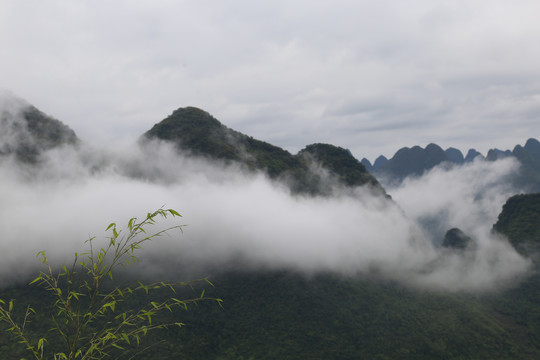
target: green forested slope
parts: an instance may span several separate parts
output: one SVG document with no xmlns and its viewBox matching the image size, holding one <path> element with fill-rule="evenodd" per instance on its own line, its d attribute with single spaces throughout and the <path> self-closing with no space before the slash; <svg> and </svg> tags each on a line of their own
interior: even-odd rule
<svg viewBox="0 0 540 360">
<path fill-rule="evenodd" d="M 192 345 L 191 338 L 211 344 L 203 349 L 186 346 L 184 350 L 190 359 L 236 359 L 240 358 L 267 359 L 421 359 L 516 358 L 520 345 L 512 338 L 513 330 L 497 319 L 489 306 L 483 303 L 483 298 L 479 297 L 412 290 L 394 283 L 367 279 L 346 279 L 328 275 L 322 275 L 309 279 L 289 273 L 232 274 L 214 279 L 219 285 L 216 291 L 222 293 L 225 303 L 223 311 L 196 315 L 197 320 L 203 320 L 207 324 L 202 329 L 197 326 L 185 328 L 183 336 Z"/>
<path fill-rule="evenodd" d="M 495 304 L 485 297 L 413 290 L 391 282 L 366 279 L 346 279 L 330 275 L 320 275 L 309 279 L 295 273 L 285 272 L 242 273 L 234 272 L 213 277 L 217 288 L 208 294 L 220 296 L 224 301 L 223 309 L 209 303 L 171 314 L 171 319 L 184 322 L 186 326 L 181 329 L 174 328 L 149 335 L 148 341 L 164 341 L 145 354 L 141 354 L 140 359 L 329 359 L 493 359 L 538 358 L 540 352 L 532 335 L 528 335 L 528 324 L 518 323 L 513 317 L 512 309 L 500 313 Z M 33 294 L 18 288 L 9 293 L 40 301 L 38 291 Z M 15 347 L 4 335 L 0 350 L 4 354 L 9 354 Z M 42 332 L 48 327 L 39 325 Z"/>
<path fill-rule="evenodd" d="M 9 137 L 0 141 L 0 155 L 7 155 L 14 154 L 18 160 L 33 163 L 37 161 L 39 156 L 43 151 L 67 144 L 74 145 L 80 142 L 74 131 L 61 122 L 45 114 L 33 106 L 22 102 L 20 111 L 15 113 L 8 111 L 0 112 L 0 127 L 1 135 Z"/>
<path fill-rule="evenodd" d="M 293 191 L 299 193 L 320 194 L 326 192 L 324 180 L 319 173 L 313 171 L 312 164 L 314 160 L 330 171 L 335 180 L 347 186 L 360 186 L 368 184 L 373 186 L 382 193 L 385 192 L 368 170 L 346 150 L 336 146 L 325 144 L 317 144 L 309 145 L 297 154 L 293 155 L 281 148 L 243 134 L 226 127 L 208 113 L 195 107 L 178 108 L 168 117 L 155 125 L 143 135 L 141 143 L 145 144 L 148 140 L 157 139 L 173 143 L 179 151 L 204 157 L 242 164 L 248 169 L 265 172 L 270 178 L 282 180 L 289 184 Z"/>
<path fill-rule="evenodd" d="M 540 250 L 540 194 L 520 194 L 512 197 L 507 201 L 498 217 L 498 221 L 494 226 L 494 230 L 507 235 L 513 246 L 525 255 L 532 255 L 533 251 Z"/>
<path fill-rule="evenodd" d="M 368 184 L 378 188 L 382 189 L 377 181 L 366 169 L 348 150 L 329 144 L 319 144 L 312 144 L 307 146 L 298 153 L 298 157 L 307 161 L 306 157 L 310 157 L 319 163 L 333 174 L 343 183 L 348 186 L 362 186 Z"/>
</svg>

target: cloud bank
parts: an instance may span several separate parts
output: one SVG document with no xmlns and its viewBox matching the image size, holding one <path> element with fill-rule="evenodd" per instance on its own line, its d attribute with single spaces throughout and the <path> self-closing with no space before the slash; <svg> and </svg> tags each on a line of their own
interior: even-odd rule
<svg viewBox="0 0 540 360">
<path fill-rule="evenodd" d="M 44 249 L 54 264 L 71 261 L 74 252 L 82 252 L 83 241 L 95 236 L 97 242 L 104 241 L 104 230 L 111 221 L 120 224 L 134 216 L 141 218 L 148 212 L 164 206 L 178 210 L 183 216 L 180 222 L 166 221 L 155 230 L 178 224 L 185 224 L 183 235 L 177 232 L 149 244 L 141 256 L 140 273 L 167 275 L 173 278 L 188 272 L 221 272 L 230 269 L 286 269 L 308 274 L 331 272 L 347 275 L 381 276 L 414 285 L 466 291 L 493 289 L 510 282 L 527 273 L 529 263 L 515 252 L 506 240 L 491 234 L 490 229 L 507 198 L 515 193 L 506 178 L 520 169 L 518 163 L 511 158 L 490 162 L 478 160 L 459 167 L 438 166 L 420 177 L 405 179 L 398 188 L 388 188 L 393 201 L 367 187 L 344 189 L 327 176 L 332 196 L 293 196 L 286 184 L 270 180 L 261 173 L 247 172 L 240 167 L 178 153 L 168 144 L 156 142 L 113 149 L 95 149 L 83 144 L 60 147 L 44 152 L 36 164 L 17 161 L 15 155 L 3 154 L 0 159 L 0 286 L 25 280 L 40 267 L 34 255 Z M 5 100 L 0 109 L 0 134 L 8 134 L 13 127 L 26 134 L 19 110 L 28 104 Z M 474 251 L 460 252 L 439 249 L 445 231 L 456 226 L 474 239 L 477 245 Z M 16 147 L 30 136 L 12 138 L 0 137 L 0 149 Z"/>
<path fill-rule="evenodd" d="M 404 182 L 402 187 L 390 191 L 396 202 L 374 195 L 368 188 L 358 188 L 351 192 L 343 192 L 337 187 L 332 197 L 312 197 L 292 196 L 285 185 L 272 182 L 262 174 L 244 173 L 240 168 L 180 155 L 163 143 L 144 150 L 136 146 L 115 150 L 61 148 L 45 153 L 39 167 L 22 165 L 5 156 L 0 163 L 0 227 L 2 234 L 0 245 L 0 283 L 6 284 L 15 279 L 24 279 L 39 267 L 35 254 L 45 249 L 54 262 L 69 261 L 74 251 L 81 251 L 82 242 L 93 235 L 100 239 L 108 223 L 126 221 L 133 216 L 141 217 L 160 206 L 177 209 L 183 216 L 180 223 L 187 225 L 182 234 L 175 232 L 148 245 L 141 254 L 141 271 L 162 273 L 174 278 L 190 267 L 199 271 L 224 271 L 233 267 L 250 269 L 289 269 L 308 274 L 330 271 L 346 275 L 365 274 L 400 280 L 409 284 L 452 290 L 482 290 L 495 288 L 525 273 L 529 265 L 503 240 L 489 236 L 489 230 L 510 191 L 499 181 L 516 169 L 516 164 L 506 160 L 493 163 L 478 162 L 453 170 L 435 169 L 424 177 Z M 456 225 L 479 241 L 478 251 L 471 255 L 453 254 L 442 256 L 437 248 L 438 234 L 422 228 L 425 217 L 435 216 L 442 230 Z"/>
<path fill-rule="evenodd" d="M 387 188 L 395 200 L 411 219 L 422 226 L 428 237 L 434 241 L 436 246 L 441 244 L 447 229 L 458 228 L 473 239 L 478 249 L 468 254 L 448 253 L 435 261 L 433 265 L 437 270 L 425 273 L 417 279 L 420 284 L 435 286 L 443 283 L 452 288 L 480 289 L 504 283 L 527 269 L 527 262 L 522 259 L 501 235 L 493 234 L 491 229 L 506 200 L 517 192 L 510 184 L 510 176 L 519 171 L 519 162 L 512 157 L 492 162 L 477 158 L 474 162 L 459 166 L 442 165 L 434 168 L 420 177 L 407 178 L 399 187 Z"/>
</svg>

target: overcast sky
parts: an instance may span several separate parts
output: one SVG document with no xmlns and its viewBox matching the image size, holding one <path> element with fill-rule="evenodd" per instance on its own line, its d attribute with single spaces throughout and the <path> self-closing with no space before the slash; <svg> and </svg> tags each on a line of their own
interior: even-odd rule
<svg viewBox="0 0 540 360">
<path fill-rule="evenodd" d="M 540 138 L 540 20 L 540 2 L 523 0 L 449 1 L 423 0 L 243 1 L 111 1 L 1 0 L 0 5 L 0 87 L 10 91 L 72 127 L 82 139 L 91 144 L 124 143 L 131 141 L 177 108 L 192 105 L 208 111 L 228 127 L 285 148 L 294 153 L 310 143 L 323 142 L 349 148 L 357 158 L 366 157 L 372 161 L 380 154 L 391 157 L 400 147 L 436 143 L 444 148 L 454 146 L 465 152 L 472 147 L 484 153 L 491 148 L 510 149 L 532 137 Z"/>
</svg>

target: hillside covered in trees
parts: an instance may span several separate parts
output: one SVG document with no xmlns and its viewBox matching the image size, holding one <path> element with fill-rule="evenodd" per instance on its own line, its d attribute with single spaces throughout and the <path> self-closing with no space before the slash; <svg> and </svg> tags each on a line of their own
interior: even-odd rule
<svg viewBox="0 0 540 360">
<path fill-rule="evenodd" d="M 178 108 L 168 117 L 155 125 L 143 135 L 141 143 L 145 144 L 148 140 L 157 139 L 174 143 L 178 151 L 212 159 L 216 159 L 239 163 L 253 171 L 264 171 L 270 178 L 283 180 L 291 183 L 291 187 L 294 192 L 315 194 L 325 192 L 324 181 L 321 177 L 321 173 L 311 167 L 314 162 L 320 165 L 346 186 L 362 186 L 368 184 L 382 192 L 384 191 L 378 182 L 350 152 L 340 147 L 328 144 L 314 144 L 307 146 L 297 154 L 293 155 L 281 148 L 229 129 L 208 113 L 195 107 Z"/>
<path fill-rule="evenodd" d="M 417 289 L 373 276 L 345 277 L 325 273 L 309 277 L 290 271 L 232 271 L 215 274 L 211 279 L 216 287 L 207 289 L 207 293 L 223 299 L 223 308 L 210 304 L 202 304 L 184 311 L 178 310 L 167 316 L 187 324 L 184 328 L 160 331 L 149 335 L 143 344 L 159 341 L 158 345 L 146 354 L 142 353 L 138 359 L 168 359 L 179 357 L 190 359 L 295 359 L 303 358 L 320 359 L 387 359 L 461 359 L 465 358 L 534 359 L 540 355 L 540 311 L 537 300 L 540 295 L 540 276 L 536 273 L 518 285 L 485 294 L 454 293 Z M 503 230 L 502 222 L 521 223 L 522 234 L 518 228 L 506 232 L 512 238 L 539 238 L 540 228 L 534 209 L 527 208 L 507 214 L 514 201 L 510 198 L 496 227 Z M 20 286 L 2 291 L 2 298 L 22 299 L 42 309 L 53 305 L 43 302 L 42 290 L 34 287 Z M 4 354 L 25 354 L 5 333 L 0 339 L 0 350 Z M 47 328 L 48 316 L 42 315 L 31 325 L 44 332 Z M 527 195 L 520 198 L 538 208 L 538 195 Z"/>
</svg>

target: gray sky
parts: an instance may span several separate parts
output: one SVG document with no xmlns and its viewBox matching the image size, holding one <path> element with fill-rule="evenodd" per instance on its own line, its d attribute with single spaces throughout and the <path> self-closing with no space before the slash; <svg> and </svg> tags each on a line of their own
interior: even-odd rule
<svg viewBox="0 0 540 360">
<path fill-rule="evenodd" d="M 472 147 L 484 153 L 491 147 L 506 149 L 525 142 L 530 137 L 540 137 L 540 21 L 540 1 L 467 0 L 437 1 L 433 0 L 321 1 L 110 1 L 3 0 L 0 4 L 0 88 L 7 89 L 72 127 L 83 140 L 98 145 L 130 142 L 179 107 L 191 105 L 204 109 L 231 128 L 285 148 L 294 153 L 310 143 L 325 142 L 349 148 L 357 158 L 366 157 L 372 161 L 380 153 L 390 158 L 400 147 L 436 143 L 444 148 L 454 146 L 465 152 Z"/>
</svg>

